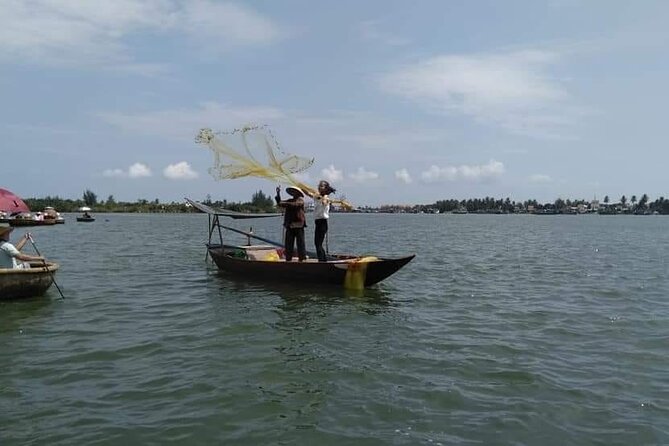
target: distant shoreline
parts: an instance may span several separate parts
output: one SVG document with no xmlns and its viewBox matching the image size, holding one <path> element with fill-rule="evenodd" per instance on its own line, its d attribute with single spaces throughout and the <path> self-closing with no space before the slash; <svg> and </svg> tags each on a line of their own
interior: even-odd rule
<svg viewBox="0 0 669 446">
<path fill-rule="evenodd" d="M 551 203 L 540 203 L 536 200 L 528 200 L 521 202 L 513 201 L 509 198 L 497 199 L 490 197 L 462 200 L 450 199 L 437 201 L 431 204 L 364 206 L 346 212 L 333 205 L 332 212 L 413 214 L 521 214 L 544 215 L 578 215 L 587 214 L 610 215 L 669 215 L 669 199 L 661 197 L 651 202 L 645 193 L 638 201 L 636 196 L 632 196 L 629 200 L 623 195 L 618 202 L 610 203 L 608 195 L 601 204 L 598 200 L 587 201 L 583 200 L 557 199 Z M 90 208 L 92 213 L 190 213 L 198 212 L 185 202 L 162 203 L 157 199 L 153 201 L 141 200 L 134 202 L 116 202 L 111 195 L 105 202 L 98 202 L 94 194 L 89 192 L 88 200 L 74 200 L 55 197 L 33 198 L 24 200 L 33 213 L 41 211 L 47 207 L 52 207 L 61 212 L 77 213 L 84 205 Z M 252 201 L 242 203 L 207 199 L 200 202 L 215 209 L 251 213 L 273 213 L 277 211 L 273 199 L 259 191 L 253 195 Z"/>
</svg>

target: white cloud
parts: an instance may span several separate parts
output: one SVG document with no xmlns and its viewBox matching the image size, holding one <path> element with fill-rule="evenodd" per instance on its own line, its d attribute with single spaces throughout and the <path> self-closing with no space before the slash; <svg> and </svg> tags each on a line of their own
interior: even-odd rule
<svg viewBox="0 0 669 446">
<path fill-rule="evenodd" d="M 280 118 L 284 115 L 281 110 L 270 107 L 235 107 L 215 102 L 205 102 L 194 108 L 176 109 L 170 109 L 151 112 L 132 114 L 110 113 L 103 112 L 97 115 L 102 120 L 127 132 L 167 138 L 186 139 L 191 142 L 201 127 L 210 127 L 215 129 L 226 128 L 237 128 L 242 123 L 252 122 L 267 123 Z"/>
<path fill-rule="evenodd" d="M 499 177 L 505 173 L 505 168 L 503 163 L 490 159 L 489 163 L 481 165 L 468 165 L 440 167 L 433 165 L 426 171 L 421 174 L 421 178 L 426 182 L 451 181 L 463 180 L 472 181 L 481 181 L 493 179 Z"/>
<path fill-rule="evenodd" d="M 209 44 L 212 38 L 217 42 L 227 45 L 244 45 L 269 44 L 281 38 L 284 32 L 280 27 L 268 19 L 246 7 L 231 3 L 225 3 L 203 0 L 185 1 L 181 15 L 184 20 L 181 24 L 182 29 L 189 32 L 199 40 L 203 40 Z"/>
<path fill-rule="evenodd" d="M 311 182 L 311 178 L 308 172 L 299 172 L 292 175 L 296 180 L 303 183 L 308 184 Z"/>
<path fill-rule="evenodd" d="M 123 177 L 127 176 L 126 172 L 125 172 L 121 169 L 105 169 L 107 170 L 103 171 L 103 176 L 108 177 Z"/>
<path fill-rule="evenodd" d="M 379 178 L 379 174 L 375 172 L 371 171 L 367 171 L 364 167 L 359 167 L 355 173 L 349 174 L 349 178 L 350 178 L 357 182 L 365 182 L 378 179 Z"/>
<path fill-rule="evenodd" d="M 367 41 L 374 42 L 378 42 L 385 45 L 392 46 L 402 46 L 407 45 L 411 42 L 407 39 L 382 29 L 384 27 L 384 23 L 379 20 L 366 20 L 359 23 L 359 28 L 362 38 Z"/>
<path fill-rule="evenodd" d="M 402 182 L 406 184 L 410 184 L 412 181 L 412 179 L 407 169 L 403 168 L 395 172 L 395 178 Z"/>
<path fill-rule="evenodd" d="M 337 170 L 332 164 L 321 171 L 322 176 L 329 182 L 334 182 L 343 180 L 343 173 L 341 170 Z"/>
<path fill-rule="evenodd" d="M 135 163 L 129 167 L 127 171 L 118 168 L 112 169 L 108 169 L 104 170 L 102 174 L 104 177 L 117 178 L 135 178 L 148 177 L 152 175 L 149 167 L 142 163 Z"/>
<path fill-rule="evenodd" d="M 534 174 L 529 177 L 529 181 L 535 183 L 547 183 L 552 182 L 552 178 L 550 176 L 543 174 Z"/>
<path fill-rule="evenodd" d="M 135 163 L 129 167 L 128 172 L 128 177 L 133 178 L 149 177 L 152 175 L 151 171 L 147 165 L 140 163 Z"/>
<path fill-rule="evenodd" d="M 189 163 L 183 161 L 178 163 L 169 165 L 163 170 L 163 174 L 166 178 L 176 180 L 186 180 L 195 179 L 199 177 L 198 173 L 193 170 Z"/>
<path fill-rule="evenodd" d="M 546 51 L 518 51 L 496 54 L 460 55 L 448 55 L 431 58 L 389 73 L 380 79 L 380 86 L 384 91 L 409 99 L 439 112 L 456 112 L 471 116 L 480 121 L 499 126 L 512 133 L 548 137 L 559 137 L 561 130 L 574 123 L 576 117 L 580 112 L 574 107 L 567 104 L 568 94 L 559 82 L 548 74 L 549 68 L 560 60 L 558 53 Z"/>
<path fill-rule="evenodd" d="M 146 73 L 151 64 L 137 64 L 133 63 L 131 38 L 142 32 L 161 35 L 187 36 L 193 38 L 198 48 L 217 49 L 251 45 L 270 44 L 285 35 L 281 27 L 270 20 L 245 6 L 206 0 L 182 1 L 158 0 L 116 0 L 108 2 L 98 2 L 86 0 L 3 0 L 0 10 L 0 56 L 46 64 L 87 66 L 94 65 Z"/>
</svg>

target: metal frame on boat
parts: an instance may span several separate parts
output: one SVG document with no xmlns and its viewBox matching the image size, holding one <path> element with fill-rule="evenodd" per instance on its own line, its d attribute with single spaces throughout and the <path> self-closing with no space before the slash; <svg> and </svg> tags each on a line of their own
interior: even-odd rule
<svg viewBox="0 0 669 446">
<path fill-rule="evenodd" d="M 337 285 L 353 289 L 360 289 L 371 286 L 385 279 L 396 272 L 413 259 L 415 254 L 397 258 L 381 258 L 373 256 L 330 255 L 327 261 L 321 263 L 314 258 L 316 254 L 310 253 L 311 258 L 302 262 L 294 261 L 286 262 L 283 256 L 283 245 L 248 232 L 220 224 L 219 216 L 235 219 L 277 217 L 283 214 L 253 214 L 216 210 L 206 205 L 186 198 L 187 202 L 200 211 L 209 215 L 209 239 L 207 245 L 207 252 L 220 270 L 226 272 L 256 280 L 279 281 L 292 281 L 304 283 L 315 283 L 327 285 Z M 248 237 L 246 245 L 225 244 L 223 240 L 223 229 Z M 263 245 L 251 245 L 251 238 L 267 243 Z M 219 242 L 213 242 L 211 237 L 217 238 Z"/>
</svg>

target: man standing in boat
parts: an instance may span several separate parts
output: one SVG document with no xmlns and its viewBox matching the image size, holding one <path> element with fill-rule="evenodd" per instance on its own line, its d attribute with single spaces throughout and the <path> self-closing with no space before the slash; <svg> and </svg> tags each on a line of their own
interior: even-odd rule
<svg viewBox="0 0 669 446">
<path fill-rule="evenodd" d="M 315 225 L 314 240 L 318 259 L 321 263 L 327 261 L 327 255 L 326 251 L 323 247 L 323 243 L 327 235 L 329 214 L 331 201 L 329 195 L 337 191 L 333 189 L 327 181 L 321 180 L 318 185 L 318 190 L 316 194 L 312 194 L 307 191 L 305 191 L 314 201 L 314 221 Z"/>
<path fill-rule="evenodd" d="M 292 186 L 288 186 L 285 191 L 292 197 L 282 202 L 280 194 L 280 187 L 276 187 L 276 194 L 275 198 L 277 206 L 285 209 L 284 218 L 285 238 L 284 242 L 285 250 L 285 257 L 286 261 L 291 261 L 293 256 L 295 242 L 297 243 L 297 247 L 299 262 L 306 261 L 305 237 L 304 230 L 306 226 L 306 222 L 304 206 L 304 194 L 301 189 Z"/>
<path fill-rule="evenodd" d="M 22 262 L 36 261 L 44 261 L 44 257 L 40 256 L 34 256 L 21 253 L 20 251 L 30 238 L 30 234 L 26 233 L 25 235 L 15 246 L 9 242 L 10 235 L 14 228 L 9 225 L 9 223 L 0 223 L 0 268 L 30 268 L 30 264 Z M 21 262 L 17 262 L 19 259 Z"/>
</svg>

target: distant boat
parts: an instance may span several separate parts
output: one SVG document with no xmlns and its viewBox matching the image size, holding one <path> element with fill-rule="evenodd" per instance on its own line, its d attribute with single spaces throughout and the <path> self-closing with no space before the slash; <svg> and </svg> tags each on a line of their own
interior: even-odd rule
<svg viewBox="0 0 669 446">
<path fill-rule="evenodd" d="M 92 209 L 87 206 L 83 206 L 78 209 L 78 210 L 84 214 L 76 219 L 77 222 L 91 222 L 95 221 L 95 218 L 91 215 L 89 213 Z"/>
<path fill-rule="evenodd" d="M 95 218 L 89 214 L 84 214 L 84 215 L 77 217 L 76 216 L 76 221 L 79 222 L 94 222 L 95 220 Z"/>
<path fill-rule="evenodd" d="M 452 214 L 468 214 L 467 208 L 461 207 L 452 211 Z"/>
<path fill-rule="evenodd" d="M 0 269 L 0 299 L 11 299 L 41 296 L 46 292 L 53 282 L 53 275 L 59 268 L 58 263 L 48 262 L 45 265 L 38 262 L 31 263 L 31 269 Z"/>
<path fill-rule="evenodd" d="M 47 220 L 55 220 L 56 225 L 57 224 L 63 224 L 66 222 L 65 221 L 61 214 L 58 212 L 52 207 L 48 206 L 43 211 L 44 219 Z"/>
</svg>

